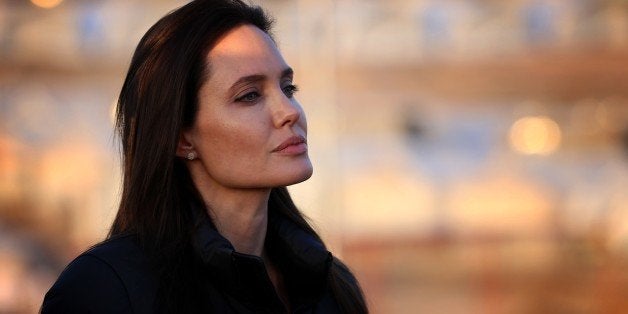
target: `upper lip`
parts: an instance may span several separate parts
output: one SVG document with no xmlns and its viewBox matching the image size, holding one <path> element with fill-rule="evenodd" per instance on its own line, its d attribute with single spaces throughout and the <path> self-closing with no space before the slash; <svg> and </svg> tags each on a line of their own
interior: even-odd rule
<svg viewBox="0 0 628 314">
<path fill-rule="evenodd" d="M 296 136 L 292 136 L 283 142 L 274 149 L 271 151 L 274 152 L 280 151 L 282 150 L 289 146 L 294 145 L 303 144 L 301 143 L 306 143 L 306 141 L 305 137 L 298 135 L 294 135 Z"/>
</svg>

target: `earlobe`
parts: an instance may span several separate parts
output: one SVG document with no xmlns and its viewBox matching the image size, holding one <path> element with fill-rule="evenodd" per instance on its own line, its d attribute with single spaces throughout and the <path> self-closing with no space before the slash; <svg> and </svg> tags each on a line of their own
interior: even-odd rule
<svg viewBox="0 0 628 314">
<path fill-rule="evenodd" d="M 193 145 L 189 138 L 189 135 L 184 132 L 181 132 L 179 138 L 177 146 L 176 155 L 178 157 L 185 158 L 189 160 L 192 160 L 196 158 L 196 153 Z"/>
</svg>

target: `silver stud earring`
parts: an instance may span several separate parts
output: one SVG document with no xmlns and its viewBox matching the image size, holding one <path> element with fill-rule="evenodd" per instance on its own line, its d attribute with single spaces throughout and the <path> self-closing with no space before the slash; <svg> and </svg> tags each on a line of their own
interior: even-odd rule
<svg viewBox="0 0 628 314">
<path fill-rule="evenodd" d="M 194 152 L 189 152 L 188 154 L 187 152 L 186 158 L 191 161 L 192 160 L 196 159 L 196 153 Z"/>
</svg>

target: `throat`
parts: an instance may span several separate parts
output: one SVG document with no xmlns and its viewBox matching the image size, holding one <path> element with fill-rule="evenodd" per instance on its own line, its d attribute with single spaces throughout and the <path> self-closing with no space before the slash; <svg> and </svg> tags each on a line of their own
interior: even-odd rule
<svg viewBox="0 0 628 314">
<path fill-rule="evenodd" d="M 236 225 L 232 224 L 228 227 L 224 225 L 217 225 L 218 230 L 223 236 L 229 240 L 234 247 L 236 251 L 241 253 L 258 256 L 262 256 L 266 236 L 267 226 L 267 217 L 265 214 L 259 217 L 253 217 L 247 221 L 240 221 L 240 223 Z"/>
<path fill-rule="evenodd" d="M 241 193 L 214 193 L 209 197 L 204 197 L 208 213 L 213 222 L 218 232 L 228 240 L 233 246 L 237 252 L 257 256 L 261 256 L 264 246 L 266 235 L 268 220 L 268 199 L 269 191 L 238 191 Z"/>
</svg>

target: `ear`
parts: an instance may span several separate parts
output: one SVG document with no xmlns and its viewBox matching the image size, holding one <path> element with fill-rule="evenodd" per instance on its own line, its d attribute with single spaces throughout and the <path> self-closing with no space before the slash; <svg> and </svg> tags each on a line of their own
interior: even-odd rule
<svg viewBox="0 0 628 314">
<path fill-rule="evenodd" d="M 187 158 L 186 157 L 190 152 L 194 152 L 194 147 L 191 140 L 191 136 L 188 131 L 181 131 L 180 133 L 176 151 L 176 156 L 183 158 Z"/>
</svg>

